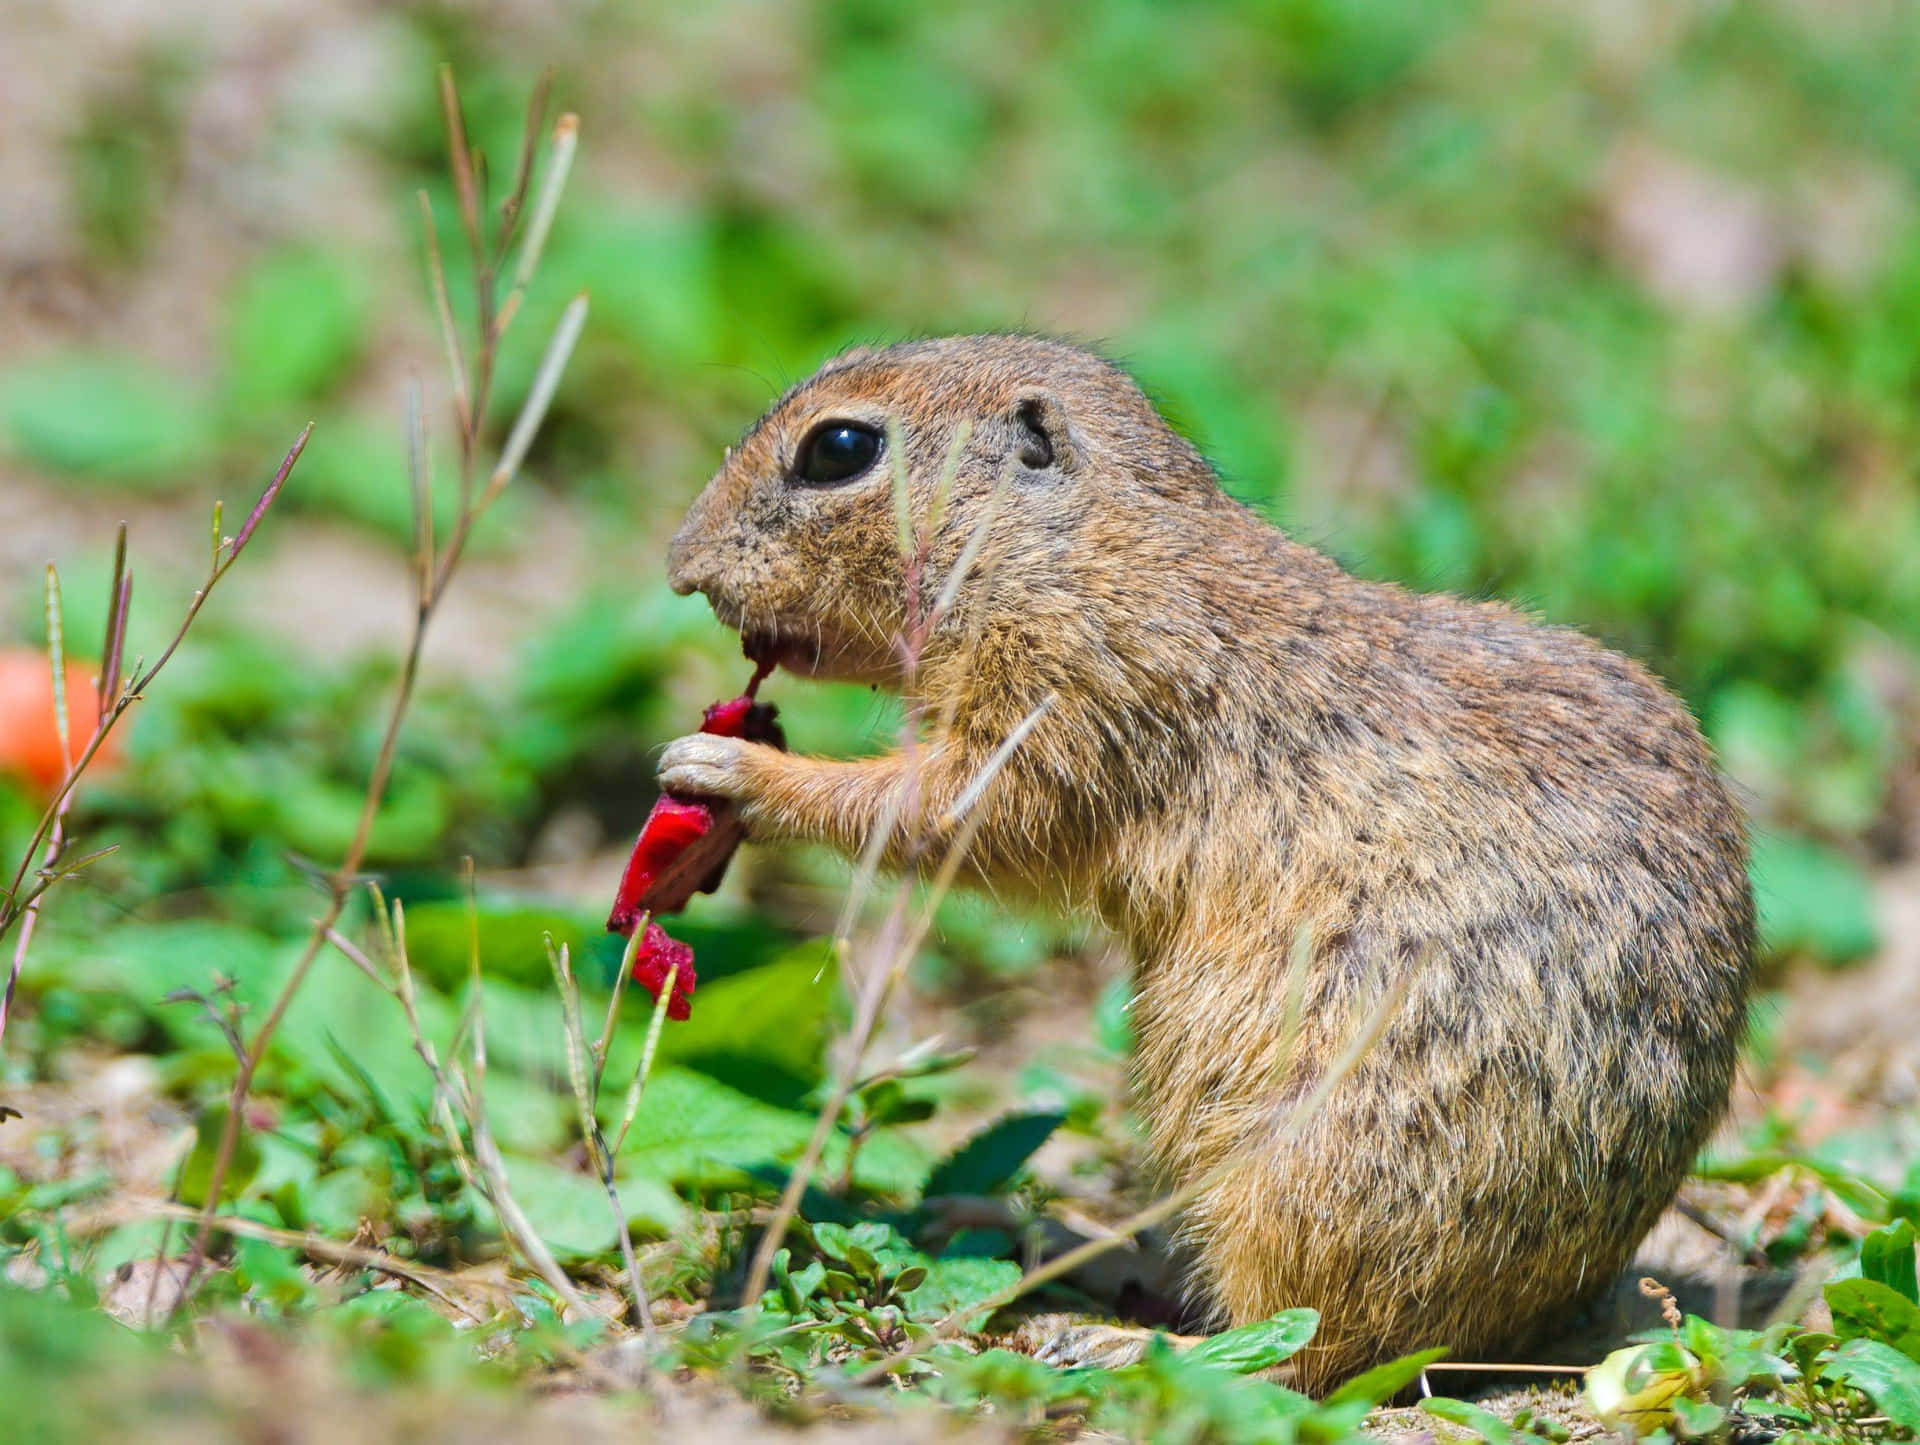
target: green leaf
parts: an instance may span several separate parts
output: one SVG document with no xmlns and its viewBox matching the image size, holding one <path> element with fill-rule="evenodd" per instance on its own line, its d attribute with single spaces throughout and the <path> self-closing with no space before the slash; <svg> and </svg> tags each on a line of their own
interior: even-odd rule
<svg viewBox="0 0 1920 1445">
<path fill-rule="evenodd" d="M 237 1239 L 234 1244 L 234 1262 L 237 1281 L 250 1293 L 283 1306 L 292 1306 L 310 1299 L 316 1293 L 314 1283 L 301 1267 L 302 1257 L 295 1251 L 250 1239 Z"/>
<path fill-rule="evenodd" d="M 1754 839 L 1751 868 L 1763 944 L 1772 953 L 1807 953 L 1831 962 L 1848 962 L 1872 952 L 1879 942 L 1871 892 L 1863 871 L 1850 859 L 1830 848 L 1798 839 L 1763 835 Z"/>
<path fill-rule="evenodd" d="M 511 1193 L 538 1235 L 558 1256 L 594 1256 L 613 1249 L 618 1241 L 617 1226 L 603 1185 L 597 1180 L 542 1159 L 506 1156 L 504 1160 Z"/>
<path fill-rule="evenodd" d="M 228 1113 L 228 1105 L 219 1102 L 204 1109 L 196 1122 L 195 1143 L 182 1169 L 176 1194 L 181 1202 L 193 1208 L 203 1208 Z M 249 1130 L 243 1128 L 238 1133 L 221 1188 L 221 1202 L 231 1201 L 245 1190 L 260 1169 L 261 1149 Z"/>
<path fill-rule="evenodd" d="M 1916 1279 L 1916 1234 L 1912 1221 L 1900 1219 L 1868 1235 L 1862 1243 L 1860 1260 L 1862 1277 L 1885 1285 L 1913 1301 L 1920 1304 L 1920 1283 Z"/>
<path fill-rule="evenodd" d="M 339 381 L 356 360 L 364 341 L 365 315 L 357 279 L 345 256 L 320 250 L 298 249 L 269 254 L 254 265 L 235 292 L 226 330 L 231 400 L 242 410 L 280 406 L 312 398 Z"/>
<path fill-rule="evenodd" d="M 857 1276 L 870 1281 L 878 1278 L 879 1263 L 874 1254 L 847 1227 L 828 1222 L 818 1222 L 811 1225 L 811 1231 L 816 1247 L 829 1258 L 850 1265 Z"/>
<path fill-rule="evenodd" d="M 828 1295 L 836 1300 L 849 1296 L 855 1292 L 859 1283 L 853 1275 L 845 1271 L 833 1269 L 826 1269 L 822 1277 L 822 1286 Z"/>
<path fill-rule="evenodd" d="M 959 1311 L 997 1294 L 1017 1282 L 1022 1274 L 1019 1266 L 1009 1261 L 972 1258 L 940 1259 L 927 1266 L 927 1279 L 915 1289 L 903 1294 L 908 1307 L 916 1317 L 927 1318 L 942 1317 Z M 976 1316 L 965 1321 L 965 1329 L 976 1330 L 985 1324 L 984 1317 Z"/>
<path fill-rule="evenodd" d="M 697 990 L 690 1019 L 669 1026 L 662 1035 L 660 1059 L 697 1068 L 762 1097 L 771 1097 L 765 1085 L 785 1082 L 788 1094 L 818 1082 L 839 978 L 828 944 L 812 943 L 791 950 L 776 962 L 703 985 Z"/>
<path fill-rule="evenodd" d="M 964 1356 L 942 1359 L 940 1375 L 932 1381 L 933 1393 L 956 1404 L 973 1407 L 982 1399 L 1011 1402 L 1042 1401 L 1069 1398 L 1082 1393 L 1088 1377 L 1106 1372 L 1057 1370 L 1031 1357 L 1001 1348 L 985 1350 L 977 1356 Z"/>
<path fill-rule="evenodd" d="M 991 1195 L 1004 1189 L 1026 1162 L 1065 1120 L 1065 1114 L 1051 1112 L 1009 1115 L 998 1120 L 965 1142 L 960 1148 L 936 1165 L 928 1176 L 922 1192 L 925 1197 L 953 1195 Z"/>
<path fill-rule="evenodd" d="M 1681 1393 L 1672 1400 L 1671 1406 L 1678 1431 L 1683 1437 L 1696 1439 L 1717 1434 L 1726 1423 L 1728 1411 L 1720 1405 Z"/>
<path fill-rule="evenodd" d="M 1333 1406 L 1364 1402 L 1369 1405 L 1377 1405 L 1389 1399 L 1413 1383 L 1427 1365 L 1444 1357 L 1448 1352 L 1443 1346 L 1404 1356 L 1375 1367 L 1353 1378 L 1326 1398 L 1324 1405 Z"/>
<path fill-rule="evenodd" d="M 1866 1278 L 1837 1280 L 1826 1287 L 1825 1296 L 1833 1317 L 1834 1331 L 1842 1341 L 1865 1338 L 1884 1343 L 1920 1363 L 1920 1305 L 1885 1284 Z"/>
<path fill-rule="evenodd" d="M 1497 1416 L 1477 1405 L 1449 1397 L 1432 1397 L 1420 1400 L 1419 1407 L 1424 1412 L 1472 1431 L 1491 1445 L 1510 1445 L 1513 1433 L 1508 1424 Z"/>
<path fill-rule="evenodd" d="M 804 1147 L 814 1125 L 811 1114 L 775 1107 L 689 1068 L 656 1067 L 618 1165 L 620 1179 L 647 1177 L 686 1187 L 709 1186 L 746 1187 L 755 1183 L 748 1171 L 791 1162 Z M 900 1136 L 883 1132 L 870 1139 L 859 1153 L 854 1181 L 862 1188 L 899 1193 L 925 1170 L 925 1154 Z M 624 1077 L 611 1065 L 601 1103 L 602 1122 L 613 1126 L 623 1105 Z M 845 1164 L 846 1140 L 832 1140 L 824 1158 L 823 1176 L 830 1177 Z"/>
<path fill-rule="evenodd" d="M 577 972 L 585 969 L 584 958 L 599 942 L 600 936 L 579 914 L 482 900 L 478 913 L 482 968 L 489 983 L 496 978 L 543 993 L 552 988 L 552 970 L 547 957 L 545 938 L 550 934 L 556 947 L 568 946 Z M 462 900 L 411 903 L 406 910 L 407 953 L 415 974 L 448 991 L 459 989 L 468 978 L 470 942 L 466 903 Z"/>
<path fill-rule="evenodd" d="M 771 1107 L 702 1074 L 671 1066 L 654 1068 L 639 1113 L 619 1158 L 619 1178 L 650 1177 L 680 1185 L 745 1183 L 743 1171 L 750 1166 L 780 1162 L 799 1153 L 810 1133 L 813 1121 L 805 1114 Z M 617 1089 L 603 1090 L 602 1113 L 616 1116 L 623 1105 Z"/>
<path fill-rule="evenodd" d="M 63 474 L 121 483 L 161 483 L 183 479 L 204 469 L 218 440 L 211 407 L 170 373 L 128 357 L 75 353 L 44 360 L 9 375 L 0 389 L 0 406 L 14 446 L 35 464 Z"/>
<path fill-rule="evenodd" d="M 807 1300 L 822 1283 L 826 1274 L 825 1266 L 816 1260 L 797 1273 L 790 1269 L 791 1251 L 783 1248 L 776 1255 L 773 1262 L 772 1274 L 784 1305 L 790 1315 L 799 1316 L 803 1311 Z"/>
<path fill-rule="evenodd" d="M 1268 1319 L 1215 1334 L 1189 1350 L 1186 1355 L 1190 1360 L 1243 1374 L 1271 1368 L 1292 1356 L 1312 1339 L 1319 1322 L 1318 1313 L 1308 1307 L 1284 1310 Z"/>
<path fill-rule="evenodd" d="M 1863 1392 L 1896 1425 L 1907 1430 L 1920 1430 L 1920 1365 L 1903 1353 L 1876 1340 L 1855 1339 L 1843 1344 L 1823 1366 L 1823 1373 Z"/>
</svg>

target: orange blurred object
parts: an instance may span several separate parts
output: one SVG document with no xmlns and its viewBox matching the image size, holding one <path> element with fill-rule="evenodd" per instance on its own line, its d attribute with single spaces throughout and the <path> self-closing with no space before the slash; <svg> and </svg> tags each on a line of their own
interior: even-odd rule
<svg viewBox="0 0 1920 1445">
<path fill-rule="evenodd" d="M 68 762 L 61 757 L 52 693 L 50 664 L 44 651 L 26 647 L 0 648 L 0 773 L 25 780 L 40 789 L 53 790 L 65 776 Z M 97 725 L 98 711 L 92 668 L 87 665 L 70 661 L 65 669 L 71 757 L 78 758 Z M 95 757 L 93 766 L 111 765 L 116 749 L 118 729 Z"/>
</svg>

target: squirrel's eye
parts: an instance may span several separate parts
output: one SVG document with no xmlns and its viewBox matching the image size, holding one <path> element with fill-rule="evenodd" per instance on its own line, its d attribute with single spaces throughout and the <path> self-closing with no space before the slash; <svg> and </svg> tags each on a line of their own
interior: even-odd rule
<svg viewBox="0 0 1920 1445">
<path fill-rule="evenodd" d="M 852 479 L 872 466 L 881 451 L 881 434 L 867 426 L 849 422 L 829 422 L 815 431 L 802 445 L 795 469 L 797 480 L 812 485 L 832 485 Z"/>
</svg>

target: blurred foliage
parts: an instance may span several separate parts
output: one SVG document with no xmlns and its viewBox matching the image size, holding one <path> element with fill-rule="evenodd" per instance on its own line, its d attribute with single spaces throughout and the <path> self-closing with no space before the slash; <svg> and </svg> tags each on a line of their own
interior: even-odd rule
<svg viewBox="0 0 1920 1445">
<path fill-rule="evenodd" d="M 1230 487 L 1366 574 L 1515 598 L 1646 658 L 1693 701 L 1766 826 L 1828 850 L 1773 853 L 1759 876 L 1775 942 L 1837 957 L 1859 952 L 1872 929 L 1841 876 L 1897 842 L 1896 779 L 1915 768 L 1920 630 L 1920 432 L 1920 241 L 1910 179 L 1920 167 L 1920 131 L 1898 99 L 1920 20 L 1893 6 L 1812 19 L 1788 2 L 1591 14 L 1511 4 L 1076 4 L 1035 16 L 1001 3 L 955 10 L 867 3 L 595 7 L 542 27 L 537 52 L 591 136 L 581 194 L 563 211 L 522 327 L 539 333 L 576 288 L 593 292 L 593 321 L 536 460 L 650 574 L 675 509 L 770 393 L 849 340 L 949 328 L 1035 324 L 1104 338 L 1219 463 Z M 383 241 L 303 234 L 264 244 L 232 272 L 206 375 L 162 371 L 103 344 L 0 369 L 0 410 L 14 451 L 47 473 L 108 484 L 193 488 L 208 469 L 246 465 L 289 420 L 317 411 L 322 427 L 291 501 L 401 537 L 408 527 L 395 406 L 368 411 L 356 387 L 396 340 L 386 312 L 424 314 L 410 208 L 396 203 Z M 87 231 L 132 265 L 176 185 L 185 85 L 206 57 L 156 41 L 127 86 L 91 111 L 69 154 Z M 1748 197 L 1764 230 L 1732 303 L 1667 294 L 1619 220 L 1661 184 L 1633 169 L 1649 152 L 1704 176 L 1708 197 L 1657 220 L 1681 249 L 1724 220 L 1714 196 Z M 368 33 L 401 66 L 439 52 L 459 64 L 470 134 L 501 168 L 513 151 L 533 54 L 455 8 Z M 435 784 L 397 800 L 384 854 L 427 856 L 467 818 L 523 819 L 554 800 L 511 752 L 583 724 L 565 709 L 487 745 L 506 775 L 469 809 Z M 340 155 L 433 197 L 458 307 L 466 297 L 434 106 L 397 100 L 331 134 Z M 278 806 L 311 852 L 338 835 L 323 774 Z M 623 601 L 581 610 L 576 626 L 646 632 L 652 613 Z M 537 349 L 508 348 L 497 405 L 516 406 Z M 530 664 L 584 675 L 604 636 Z M 1804 906 L 1831 878 L 1840 925 L 1809 929 Z M 589 729 L 633 735 L 631 714 L 597 714 Z M 628 85 L 616 56 L 633 56 L 649 83 Z M 666 636 L 639 665 L 674 665 Z M 597 770 L 612 778 L 632 760 L 617 748 Z"/>
</svg>

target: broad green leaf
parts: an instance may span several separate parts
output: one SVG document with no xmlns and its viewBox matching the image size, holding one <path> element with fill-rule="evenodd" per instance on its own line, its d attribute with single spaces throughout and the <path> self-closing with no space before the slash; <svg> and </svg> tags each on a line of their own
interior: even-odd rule
<svg viewBox="0 0 1920 1445">
<path fill-rule="evenodd" d="M 354 361 L 364 342 L 365 316 L 359 281 L 344 254 L 310 249 L 294 249 L 270 254 L 255 263 L 237 286 L 228 319 L 227 340 L 230 400 L 243 411 L 282 406 L 314 397 L 337 382 Z"/>
<path fill-rule="evenodd" d="M 63 474 L 118 483 L 149 483 L 197 479 L 217 445 L 218 433 L 211 406 L 172 374 L 128 356 L 72 353 L 11 370 L 0 384 L 0 406 L 13 447 L 38 466 Z"/>
<path fill-rule="evenodd" d="M 1865 1393 L 1895 1425 L 1908 1430 L 1920 1430 L 1920 1364 L 1893 1347 L 1871 1339 L 1853 1339 L 1842 1345 L 1823 1366 L 1823 1373 Z"/>
<path fill-rule="evenodd" d="M 617 1247 L 617 1225 L 602 1182 L 542 1159 L 505 1156 L 506 1174 L 514 1197 L 538 1235 L 559 1256 L 594 1256 Z"/>
<path fill-rule="evenodd" d="M 1870 889 L 1862 870 L 1842 853 L 1808 841 L 1762 834 L 1754 840 L 1751 868 L 1763 945 L 1775 953 L 1804 952 L 1834 963 L 1848 962 L 1872 952 L 1879 942 Z"/>
<path fill-rule="evenodd" d="M 1834 1332 L 1844 1341 L 1863 1338 L 1881 1341 L 1920 1363 L 1920 1305 L 1888 1286 L 1870 1278 L 1837 1280 L 1826 1287 L 1825 1294 L 1834 1321 Z"/>
<path fill-rule="evenodd" d="M 288 1011 L 276 1042 L 276 1050 L 351 1096 L 377 1098 L 382 1116 L 416 1118 L 431 1094 L 432 1079 L 416 1052 L 402 1012 L 396 1003 L 343 958 L 331 952 L 323 953 L 303 986 L 298 1006 Z M 424 987 L 418 991 L 417 1006 L 426 1035 L 443 1050 L 454 1029 L 453 1011 L 441 997 Z M 517 1114 L 511 1119 L 517 1135 L 520 1121 Z"/>
<path fill-rule="evenodd" d="M 1509 1445 L 1513 1432 L 1508 1423 L 1484 1408 L 1466 1401 L 1447 1397 L 1432 1397 L 1419 1401 L 1419 1408 L 1424 1412 L 1472 1431 L 1490 1445 Z"/>
<path fill-rule="evenodd" d="M 929 1173 L 922 1191 L 925 1198 L 952 1195 L 989 1195 L 1001 1191 L 1066 1118 L 1060 1113 L 1014 1114 L 1000 1118 L 960 1146 Z"/>
<path fill-rule="evenodd" d="M 810 1116 L 796 1111 L 775 1108 L 692 1070 L 669 1066 L 656 1066 L 647 1084 L 640 1111 L 618 1161 L 619 1177 L 649 1177 L 684 1186 L 746 1183 L 744 1171 L 753 1165 L 784 1163 L 803 1148 L 813 1126 Z M 602 1122 L 612 1113 L 615 1123 L 622 1101 L 616 1089 L 606 1089 L 602 1098 Z"/>
<path fill-rule="evenodd" d="M 50 972 L 81 989 L 110 991 L 131 1000 L 176 1038 L 206 1038 L 209 1028 L 196 1004 L 165 1004 L 166 996 L 184 988 L 208 993 L 217 975 L 233 979 L 235 999 L 256 1008 L 268 1000 L 290 964 L 285 946 L 258 932 L 231 924 L 200 920 L 174 922 L 125 924 L 97 939 L 48 934 L 45 948 L 36 939 L 36 966 L 43 976 Z"/>
<path fill-rule="evenodd" d="M 1237 1382 L 1236 1399 L 1245 1402 L 1249 1410 L 1268 1420 L 1277 1421 L 1292 1420 L 1315 1412 L 1316 1404 L 1312 1397 L 1265 1379 L 1242 1379 Z"/>
<path fill-rule="evenodd" d="M 664 1030 L 660 1058 L 704 1071 L 763 1097 L 818 1082 L 840 976 L 827 944 L 817 942 L 794 949 L 772 964 L 722 978 L 695 991 L 691 1017 Z"/>
<path fill-rule="evenodd" d="M 110 1278 L 121 1266 L 136 1260 L 152 1260 L 160 1250 L 164 1241 L 176 1248 L 181 1226 L 170 1221 L 155 1218 L 135 1220 L 117 1227 L 104 1236 L 95 1247 L 91 1261 L 93 1272 L 101 1279 Z M 1 1294 L 25 1293 L 21 1291 L 5 1290 Z"/>
<path fill-rule="evenodd" d="M 504 1149 L 532 1156 L 558 1151 L 578 1137 L 578 1110 L 565 1085 L 527 1077 L 495 1068 L 486 1075 L 483 1093 L 489 1126 Z"/>
<path fill-rule="evenodd" d="M 312 1299 L 316 1292 L 312 1279 L 301 1267 L 303 1259 L 299 1252 L 260 1241 L 241 1238 L 234 1241 L 234 1263 L 237 1281 L 251 1294 L 268 1299 L 285 1308 Z"/>
<path fill-rule="evenodd" d="M 1071 1398 L 1079 1394 L 1089 1371 L 1061 1371 L 1027 1355 L 1002 1348 L 983 1350 L 979 1355 L 941 1358 L 939 1376 L 932 1383 L 935 1396 L 970 1408 L 983 1399 L 1012 1402 L 1043 1401 Z"/>
<path fill-rule="evenodd" d="M 152 1405 L 128 1395 L 135 1390 L 148 1391 L 155 1371 L 169 1370 L 169 1344 L 161 1331 L 139 1332 L 114 1323 L 93 1299 L 69 1299 L 65 1291 L 0 1287 L 0 1394 L 7 1402 L 6 1438 L 21 1441 L 60 1441 L 138 1437 L 158 1414 Z M 150 1247 L 131 1258 L 151 1257 Z"/>
<path fill-rule="evenodd" d="M 377 1211 L 385 1207 L 382 1190 L 369 1171 L 362 1168 L 337 1168 L 326 1173 L 310 1186 L 302 1188 L 298 1197 L 304 1219 L 285 1221 L 289 1226 L 311 1228 L 330 1236 L 352 1238 L 362 1218 L 378 1217 Z"/>
<path fill-rule="evenodd" d="M 1244 1374 L 1269 1368 L 1288 1359 L 1311 1340 L 1320 1321 L 1317 1312 L 1306 1307 L 1282 1311 L 1268 1319 L 1215 1334 L 1189 1350 L 1186 1356 L 1191 1360 Z"/>
<path fill-rule="evenodd" d="M 1920 1284 L 1916 1280 L 1916 1234 L 1912 1221 L 1900 1219 L 1868 1235 L 1862 1243 L 1860 1262 L 1863 1277 L 1885 1285 L 1913 1301 L 1920 1302 Z"/>
<path fill-rule="evenodd" d="M 1427 1365 L 1444 1357 L 1448 1352 L 1443 1346 L 1403 1356 L 1375 1367 L 1355 1377 L 1328 1396 L 1324 1404 L 1332 1406 L 1364 1402 L 1377 1405 L 1391 1398 L 1416 1381 Z"/>
<path fill-rule="evenodd" d="M 1017 1282 L 1021 1276 L 1020 1267 L 1010 1261 L 969 1258 L 937 1260 L 926 1266 L 927 1278 L 920 1286 L 904 1296 L 909 1308 L 917 1317 L 932 1319 L 948 1315 L 993 1296 Z M 984 1317 L 976 1316 L 964 1322 L 967 1330 L 976 1330 L 985 1324 Z"/>
<path fill-rule="evenodd" d="M 1674 1396 L 1672 1408 L 1676 1429 L 1685 1438 L 1697 1439 L 1717 1434 L 1726 1423 L 1728 1412 L 1723 1406 L 1685 1394 Z"/>
<path fill-rule="evenodd" d="M 1698 1361 L 1667 1339 L 1647 1344 L 1637 1344 L 1614 1351 L 1588 1372 L 1583 1389 L 1590 1407 L 1605 1425 L 1637 1435 L 1650 1434 L 1671 1422 L 1673 1400 L 1691 1388 Z"/>
</svg>

